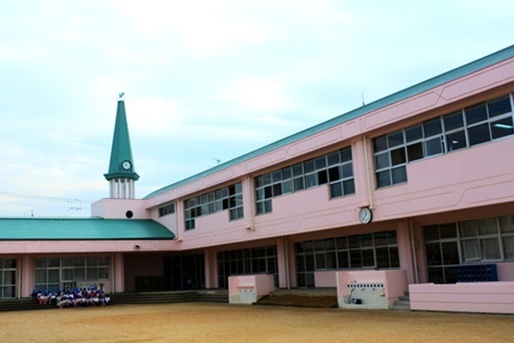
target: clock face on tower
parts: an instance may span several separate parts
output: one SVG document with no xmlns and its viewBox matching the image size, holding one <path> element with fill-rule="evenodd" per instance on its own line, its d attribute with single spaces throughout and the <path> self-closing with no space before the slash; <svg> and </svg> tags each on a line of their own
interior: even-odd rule
<svg viewBox="0 0 514 343">
<path fill-rule="evenodd" d="M 125 170 L 129 170 L 131 167 L 131 162 L 126 160 L 127 161 L 123 161 L 122 164 L 122 168 Z"/>
</svg>

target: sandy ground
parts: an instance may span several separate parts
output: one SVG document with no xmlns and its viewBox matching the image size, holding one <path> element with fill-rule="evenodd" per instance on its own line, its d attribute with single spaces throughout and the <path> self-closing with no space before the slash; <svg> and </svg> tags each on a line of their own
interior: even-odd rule
<svg viewBox="0 0 514 343">
<path fill-rule="evenodd" d="M 268 306 L 252 306 L 220 304 L 188 303 L 183 304 L 135 305 L 114 305 L 102 308 L 85 308 L 6 312 L 0 312 L 0 342 L 209 342 L 373 342 L 514 342 L 514 316 L 392 311 L 378 310 L 369 311 L 363 310 L 322 309 Z"/>
</svg>

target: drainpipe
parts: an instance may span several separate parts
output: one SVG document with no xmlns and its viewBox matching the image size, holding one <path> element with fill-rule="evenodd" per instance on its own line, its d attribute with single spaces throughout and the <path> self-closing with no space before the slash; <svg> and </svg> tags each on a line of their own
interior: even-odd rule
<svg viewBox="0 0 514 343">
<path fill-rule="evenodd" d="M 413 257 L 414 269 L 415 283 L 417 284 L 419 283 L 418 268 L 417 259 L 417 255 L 415 243 L 414 236 L 413 224 L 412 217 L 409 217 L 409 226 L 411 239 L 412 253 Z"/>
<path fill-rule="evenodd" d="M 373 202 L 372 191 L 372 183 L 370 171 L 369 154 L 367 139 L 364 135 L 363 138 L 363 144 L 365 160 L 366 178 L 367 182 L 368 200 L 369 204 L 369 208 L 372 209 L 374 208 Z"/>
<path fill-rule="evenodd" d="M 286 262 L 286 282 L 287 288 L 289 291 L 290 287 L 290 280 L 289 257 L 288 242 L 288 238 L 286 235 L 284 238 L 284 250 Z"/>
</svg>

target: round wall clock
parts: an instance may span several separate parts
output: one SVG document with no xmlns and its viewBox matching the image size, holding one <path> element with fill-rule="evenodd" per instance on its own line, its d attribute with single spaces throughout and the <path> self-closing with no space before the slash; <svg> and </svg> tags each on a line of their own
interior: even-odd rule
<svg viewBox="0 0 514 343">
<path fill-rule="evenodd" d="M 372 220 L 373 215 L 371 209 L 367 207 L 363 207 L 365 208 L 361 208 L 359 212 L 359 220 L 362 222 L 360 223 L 366 224 L 370 223 Z"/>
</svg>

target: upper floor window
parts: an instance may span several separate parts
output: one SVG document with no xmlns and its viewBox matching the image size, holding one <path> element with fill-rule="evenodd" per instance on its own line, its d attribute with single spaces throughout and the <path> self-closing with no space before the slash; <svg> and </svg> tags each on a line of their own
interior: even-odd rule
<svg viewBox="0 0 514 343">
<path fill-rule="evenodd" d="M 166 215 L 175 213 L 175 203 L 171 203 L 171 204 L 166 205 L 159 208 L 159 217 L 165 216 Z"/>
<path fill-rule="evenodd" d="M 198 217 L 225 210 L 229 210 L 229 219 L 231 220 L 243 218 L 243 203 L 242 184 L 238 183 L 188 199 L 185 202 L 185 230 L 195 229 L 195 218 Z"/>
<path fill-rule="evenodd" d="M 331 198 L 343 196 L 355 193 L 352 156 L 351 147 L 347 147 L 340 150 L 321 156 L 259 176 L 255 178 L 256 206 L 256 214 L 268 213 L 272 211 L 272 198 L 277 196 L 327 184 L 329 188 Z"/>
<path fill-rule="evenodd" d="M 375 171 L 377 187 L 382 187 L 407 182 L 406 164 L 413 161 L 443 154 L 514 134 L 514 128 L 512 114 L 512 103 L 511 94 L 503 97 L 468 107 L 452 113 L 423 122 L 401 130 L 378 137 L 373 140 Z"/>
</svg>

